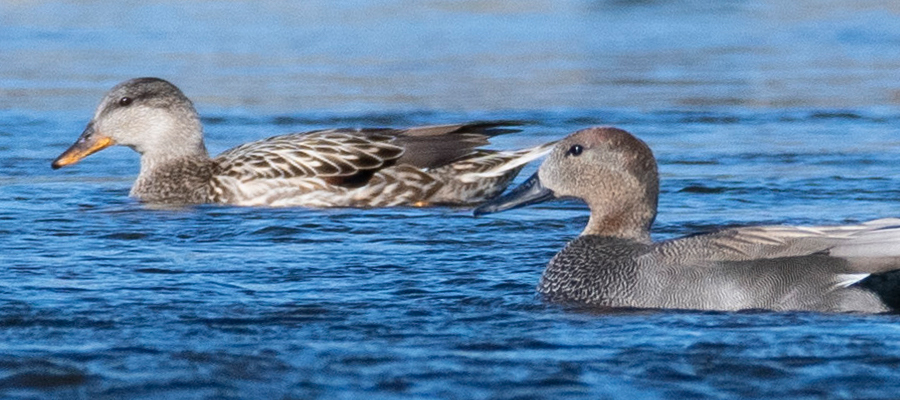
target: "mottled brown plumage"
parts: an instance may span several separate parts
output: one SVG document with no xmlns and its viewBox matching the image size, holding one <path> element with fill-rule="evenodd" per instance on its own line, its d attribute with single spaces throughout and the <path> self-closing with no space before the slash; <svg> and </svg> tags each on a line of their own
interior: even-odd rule
<svg viewBox="0 0 900 400">
<path fill-rule="evenodd" d="M 199 117 L 190 100 L 173 84 L 157 78 L 139 78 L 120 83 L 108 92 L 82 135 L 77 142 L 52 163 L 54 168 L 70 165 L 92 153 L 115 144 L 129 146 L 141 154 L 141 171 L 131 191 L 132 196 L 147 202 L 184 204 L 215 203 L 254 206 L 363 207 L 446 205 L 474 205 L 501 193 L 524 165 L 549 151 L 550 145 L 515 151 L 499 151 L 480 149 L 494 135 L 513 131 L 509 122 L 484 122 L 416 127 L 405 129 L 333 129 L 283 135 L 241 145 L 212 158 L 207 156 Z"/>
</svg>

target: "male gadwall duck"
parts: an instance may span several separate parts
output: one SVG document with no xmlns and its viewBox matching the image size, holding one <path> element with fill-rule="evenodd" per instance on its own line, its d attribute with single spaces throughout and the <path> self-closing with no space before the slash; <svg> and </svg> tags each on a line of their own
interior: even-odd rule
<svg viewBox="0 0 900 400">
<path fill-rule="evenodd" d="M 880 312 L 896 310 L 900 281 L 891 271 L 900 269 L 900 219 L 882 219 L 855 225 L 827 226 L 758 226 L 731 228 L 658 242 L 651 241 L 650 229 L 656 215 L 659 184 L 656 162 L 648 146 L 624 130 L 603 127 L 581 130 L 559 142 L 536 173 L 518 188 L 477 208 L 476 216 L 561 197 L 584 199 L 591 211 L 589 222 L 580 236 L 572 241 L 550 261 L 541 278 L 537 290 L 549 301 L 606 307 L 663 308 L 717 310 L 753 309 Z"/>
<path fill-rule="evenodd" d="M 205 148 L 200 118 L 191 101 L 173 84 L 159 78 L 137 78 L 120 83 L 108 91 L 79 139 L 51 164 L 54 169 L 70 165 L 95 152 L 116 144 L 130 147 L 142 155 L 140 172 L 130 192 L 131 196 L 146 202 L 183 204 L 216 203 L 249 206 L 362 207 L 452 205 L 474 205 L 500 194 L 525 164 L 547 153 L 552 147 L 547 145 L 516 151 L 498 151 L 479 149 L 494 135 L 511 131 L 504 122 L 414 127 L 407 129 L 333 129 L 283 135 L 241 145 L 210 159 Z"/>
</svg>

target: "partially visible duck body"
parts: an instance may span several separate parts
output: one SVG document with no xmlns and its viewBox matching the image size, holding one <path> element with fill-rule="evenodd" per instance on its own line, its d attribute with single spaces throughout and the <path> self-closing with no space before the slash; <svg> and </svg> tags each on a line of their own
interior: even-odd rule
<svg viewBox="0 0 900 400">
<path fill-rule="evenodd" d="M 207 155 L 199 116 L 190 100 L 174 85 L 159 78 L 137 78 L 119 84 L 108 92 L 80 138 L 52 163 L 53 169 L 70 165 L 95 152 L 116 144 L 130 147 L 141 154 L 141 170 L 131 190 L 130 196 L 146 202 L 174 204 L 215 203 L 250 206 L 361 207 L 452 205 L 475 205 L 500 194 L 525 164 L 548 153 L 550 144 L 514 151 L 500 151 L 481 149 L 491 136 L 512 131 L 508 122 L 484 122 L 416 127 L 405 129 L 333 129 L 283 135 L 241 145 L 212 158 Z"/>
<path fill-rule="evenodd" d="M 604 127 L 581 130 L 559 142 L 536 173 L 520 187 L 477 208 L 476 215 L 499 211 L 560 197 L 584 199 L 592 211 L 586 230 L 549 261 L 537 289 L 548 301 L 605 307 L 620 307 L 725 310 L 756 309 L 855 312 L 897 311 L 900 288 L 900 219 L 892 218 L 851 225 L 821 226 L 756 226 L 724 229 L 714 232 L 657 242 L 650 240 L 650 229 L 656 215 L 659 183 L 656 162 L 648 146 L 625 130 Z"/>
</svg>

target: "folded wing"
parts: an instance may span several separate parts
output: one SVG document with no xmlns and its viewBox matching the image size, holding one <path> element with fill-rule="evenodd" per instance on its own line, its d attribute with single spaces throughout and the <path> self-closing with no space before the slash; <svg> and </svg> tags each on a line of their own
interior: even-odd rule
<svg viewBox="0 0 900 400">
<path fill-rule="evenodd" d="M 403 154 L 404 149 L 392 143 L 396 136 L 377 132 L 370 132 L 350 130 L 324 130 L 278 136 L 246 144 L 227 151 L 218 156 L 215 160 L 221 168 L 221 175 L 231 177 L 243 182 L 261 179 L 280 179 L 326 177 L 348 177 L 364 171 L 376 170 L 392 164 Z"/>
<path fill-rule="evenodd" d="M 661 242 L 656 253 L 664 257 L 677 257 L 679 262 L 695 265 L 711 265 L 717 262 L 740 261 L 806 256 L 816 254 L 846 259 L 853 273 L 878 273 L 900 268 L 900 218 L 886 218 L 853 225 L 827 226 L 760 226 L 724 229 L 720 231 Z"/>
</svg>

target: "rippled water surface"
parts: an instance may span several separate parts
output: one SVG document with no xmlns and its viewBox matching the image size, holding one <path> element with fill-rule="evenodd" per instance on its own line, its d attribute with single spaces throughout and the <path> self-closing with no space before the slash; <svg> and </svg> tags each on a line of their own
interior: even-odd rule
<svg viewBox="0 0 900 400">
<path fill-rule="evenodd" d="M 126 196 L 139 167 L 137 154 L 126 148 L 107 149 L 70 168 L 52 171 L 48 164 L 79 135 L 104 91 L 119 81 L 136 76 L 162 76 L 182 87 L 203 115 L 210 153 L 279 133 L 338 126 L 395 126 L 497 119 L 522 120 L 522 132 L 495 138 L 494 148 L 531 146 L 595 124 L 617 125 L 634 133 L 654 148 L 662 176 L 660 212 L 653 235 L 660 239 L 707 230 L 720 225 L 768 223 L 813 224 L 854 222 L 900 214 L 900 11 L 893 2 L 808 2 L 524 1 L 258 2 L 222 1 L 114 3 L 37 1 L 0 3 L 0 392 L 4 398 L 664 398 L 895 398 L 900 390 L 900 319 L 894 315 L 636 310 L 593 312 L 542 303 L 533 290 L 545 264 L 587 221 L 587 208 L 573 201 L 561 201 L 476 219 L 466 209 L 276 209 L 211 206 L 165 209 L 143 206 Z"/>
</svg>

